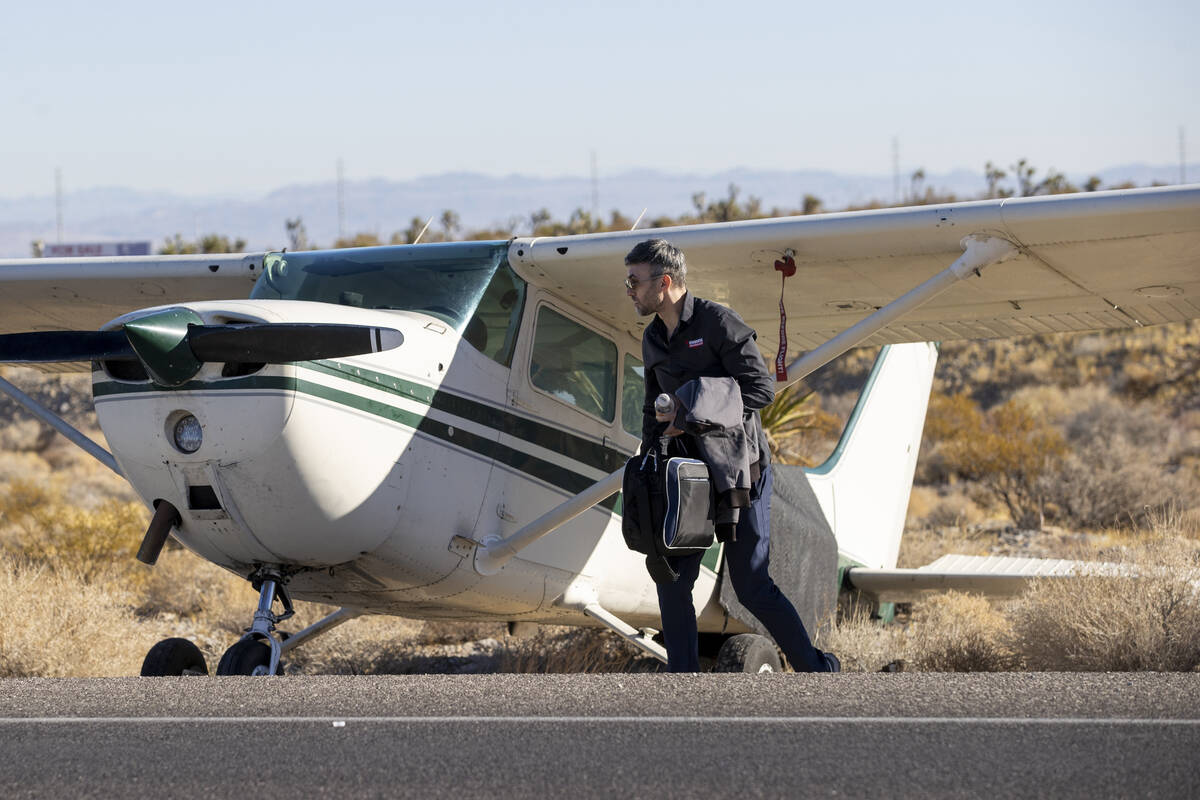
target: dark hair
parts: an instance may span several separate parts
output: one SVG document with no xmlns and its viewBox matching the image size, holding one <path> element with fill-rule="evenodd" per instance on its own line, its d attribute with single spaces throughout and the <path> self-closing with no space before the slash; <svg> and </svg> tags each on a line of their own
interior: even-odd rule
<svg viewBox="0 0 1200 800">
<path fill-rule="evenodd" d="M 686 264 L 683 252 L 664 239 L 649 239 L 639 243 L 625 256 L 625 265 L 631 265 L 645 263 L 651 266 L 653 272 L 670 276 L 673 283 L 684 286 L 686 278 Z"/>
</svg>

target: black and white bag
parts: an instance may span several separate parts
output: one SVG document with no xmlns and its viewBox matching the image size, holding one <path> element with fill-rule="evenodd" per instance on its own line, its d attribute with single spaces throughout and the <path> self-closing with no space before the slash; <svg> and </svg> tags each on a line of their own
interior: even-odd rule
<svg viewBox="0 0 1200 800">
<path fill-rule="evenodd" d="M 631 458 L 626 465 L 623 480 L 623 534 L 628 548 L 647 556 L 647 568 L 657 583 L 671 583 L 678 577 L 666 560 L 666 556 L 684 556 L 703 552 L 713 545 L 715 537 L 712 515 L 712 493 L 707 465 L 697 459 L 665 456 L 665 445 L 660 452 L 654 450 Z"/>
</svg>

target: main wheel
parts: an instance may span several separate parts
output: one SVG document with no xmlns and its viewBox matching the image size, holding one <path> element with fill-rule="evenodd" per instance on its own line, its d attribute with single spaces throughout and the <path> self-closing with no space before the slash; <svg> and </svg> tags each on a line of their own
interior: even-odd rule
<svg viewBox="0 0 1200 800">
<path fill-rule="evenodd" d="M 141 668 L 140 676 L 161 676 L 208 675 L 207 665 L 202 653 L 194 643 L 182 638 L 168 638 L 157 643 L 148 651 Z"/>
<path fill-rule="evenodd" d="M 777 648 L 773 642 L 765 637 L 757 634 L 738 634 L 727 639 L 718 651 L 714 672 L 742 672 L 747 673 L 780 672 L 782 667 Z"/>
<path fill-rule="evenodd" d="M 265 675 L 270 664 L 271 652 L 269 645 L 257 639 L 241 639 L 224 652 L 215 673 L 219 676 L 251 675 L 260 674 Z M 282 675 L 282 663 L 276 669 L 276 675 Z"/>
</svg>

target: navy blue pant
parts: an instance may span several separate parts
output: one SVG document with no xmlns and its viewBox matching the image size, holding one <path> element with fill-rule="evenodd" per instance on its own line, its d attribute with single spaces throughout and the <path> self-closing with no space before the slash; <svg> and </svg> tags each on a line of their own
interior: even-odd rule
<svg viewBox="0 0 1200 800">
<path fill-rule="evenodd" d="M 736 541 L 725 543 L 726 577 L 731 583 L 739 600 L 764 626 L 781 649 L 796 671 L 828 671 L 829 667 L 822 653 L 814 647 L 795 608 L 774 582 L 768 572 L 770 529 L 770 501 L 773 483 L 772 469 L 768 464 L 751 493 L 753 499 L 749 508 L 742 509 L 736 532 Z M 698 672 L 700 667 L 696 615 L 691 592 L 698 575 L 703 553 L 669 559 L 671 566 L 680 576 L 673 584 L 657 586 L 663 632 L 670 672 Z"/>
</svg>

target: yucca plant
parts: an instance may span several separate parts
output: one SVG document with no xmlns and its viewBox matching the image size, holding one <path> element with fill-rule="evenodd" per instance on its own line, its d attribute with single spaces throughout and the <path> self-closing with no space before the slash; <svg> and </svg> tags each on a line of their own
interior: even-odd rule
<svg viewBox="0 0 1200 800">
<path fill-rule="evenodd" d="M 802 383 L 798 383 L 776 394 L 774 401 L 760 411 L 761 420 L 773 457 L 779 458 L 782 445 L 787 439 L 808 433 L 827 434 L 836 431 L 839 426 L 838 421 L 834 416 L 822 410 L 812 391 Z"/>
</svg>

